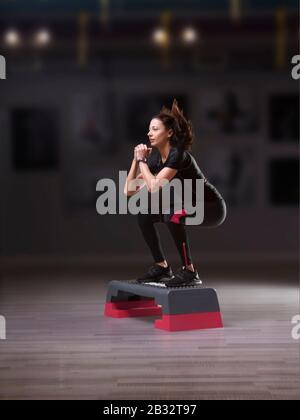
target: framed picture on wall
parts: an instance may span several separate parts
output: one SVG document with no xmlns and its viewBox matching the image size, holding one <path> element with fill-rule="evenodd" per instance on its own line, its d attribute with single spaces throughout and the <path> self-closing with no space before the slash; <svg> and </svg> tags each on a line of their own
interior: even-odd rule
<svg viewBox="0 0 300 420">
<path fill-rule="evenodd" d="M 269 165 L 269 193 L 270 203 L 274 206 L 299 206 L 299 157 L 289 158 L 280 158 L 272 159 Z"/>
<path fill-rule="evenodd" d="M 13 168 L 17 171 L 34 171 L 57 170 L 59 163 L 59 114 L 57 110 L 52 108 L 23 107 L 12 109 L 11 114 L 12 155 Z"/>
<path fill-rule="evenodd" d="M 288 93 L 286 94 L 274 94 L 269 97 L 268 110 L 269 136 L 272 142 L 277 143 L 297 143 L 299 140 L 299 95 L 296 93 Z"/>
<path fill-rule="evenodd" d="M 86 158 L 105 155 L 110 156 L 115 154 L 117 150 L 117 142 L 113 135 L 113 116 L 114 114 L 112 98 L 108 93 L 99 94 L 92 92 L 74 95 L 72 99 L 71 112 L 71 145 L 73 154 L 76 154 L 81 161 Z"/>
<path fill-rule="evenodd" d="M 257 132 L 259 128 L 259 119 L 258 98 L 253 92 L 243 90 L 239 91 L 235 89 L 228 89 L 226 90 L 204 90 L 201 96 L 201 113 L 200 117 L 202 130 L 204 135 L 215 135 L 232 136 L 240 134 L 251 134 Z"/>
<path fill-rule="evenodd" d="M 116 163 L 118 148 L 118 143 L 113 130 L 114 117 L 113 98 L 106 92 L 99 93 L 91 92 L 79 93 L 72 97 L 70 109 L 70 135 L 66 152 L 67 156 L 64 174 L 64 188 L 67 211 L 75 211 L 87 209 L 95 210 L 96 200 L 97 196 L 96 187 L 97 181 L 102 177 L 111 178 L 111 169 L 117 167 Z"/>
<path fill-rule="evenodd" d="M 149 141 L 147 136 L 149 125 L 152 117 L 159 113 L 162 107 L 165 106 L 171 108 L 174 99 L 177 99 L 180 109 L 183 109 L 184 113 L 189 113 L 188 104 L 188 99 L 187 95 L 179 94 L 150 94 L 135 94 L 127 98 L 126 103 L 125 119 L 126 131 L 126 136 L 128 140 L 133 146 L 140 143 Z"/>
</svg>

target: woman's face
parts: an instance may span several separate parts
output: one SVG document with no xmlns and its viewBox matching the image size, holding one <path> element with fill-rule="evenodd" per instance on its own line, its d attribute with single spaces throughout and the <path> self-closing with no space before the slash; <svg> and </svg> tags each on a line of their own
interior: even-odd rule
<svg viewBox="0 0 300 420">
<path fill-rule="evenodd" d="M 165 145 L 170 139 L 172 135 L 172 130 L 167 130 L 165 126 L 162 121 L 156 118 L 153 118 L 150 123 L 148 135 L 151 146 L 156 147 L 161 147 Z"/>
</svg>

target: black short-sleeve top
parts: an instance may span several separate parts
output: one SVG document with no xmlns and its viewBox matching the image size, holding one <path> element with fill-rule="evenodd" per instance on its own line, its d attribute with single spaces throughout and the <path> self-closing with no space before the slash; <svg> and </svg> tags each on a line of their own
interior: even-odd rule
<svg viewBox="0 0 300 420">
<path fill-rule="evenodd" d="M 171 147 L 169 154 L 165 162 L 163 164 L 159 151 L 156 149 L 154 149 L 148 159 L 148 165 L 150 170 L 153 175 L 157 175 L 162 169 L 166 167 L 178 170 L 174 178 L 177 178 L 181 180 L 190 179 L 194 181 L 197 179 L 204 179 L 204 199 L 208 201 L 213 201 L 219 199 L 223 199 L 221 195 L 217 190 L 206 178 L 200 169 L 195 159 L 190 152 L 186 151 L 181 151 L 174 147 Z M 196 186 L 196 182 L 193 186 L 193 197 L 197 196 L 195 192 Z"/>
</svg>

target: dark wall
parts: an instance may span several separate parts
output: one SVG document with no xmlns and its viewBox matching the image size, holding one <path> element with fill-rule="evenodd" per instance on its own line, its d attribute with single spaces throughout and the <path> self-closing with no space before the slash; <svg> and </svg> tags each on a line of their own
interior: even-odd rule
<svg viewBox="0 0 300 420">
<path fill-rule="evenodd" d="M 28 9 L 27 13 L 7 8 L 0 17 L 0 52 L 7 60 L 7 80 L 0 80 L 0 248 L 1 256 L 95 256 L 101 258 L 129 258 L 148 255 L 134 216 L 120 215 L 100 216 L 96 213 L 97 181 L 103 178 L 118 180 L 119 171 L 129 169 L 135 144 L 146 141 L 148 125 L 152 116 L 164 105 L 170 106 L 175 97 L 194 126 L 196 141 L 192 152 L 205 175 L 226 199 L 228 214 L 225 223 L 217 229 L 189 228 L 194 253 L 200 258 L 215 259 L 263 258 L 298 259 L 299 179 L 299 110 L 298 85 L 291 77 L 291 59 L 298 51 L 298 18 L 294 3 L 274 2 L 262 11 L 254 1 L 239 11 L 222 7 L 216 15 L 207 2 L 198 8 L 165 9 L 126 8 L 124 2 L 98 14 L 87 6 L 86 16 L 62 2 L 63 15 L 56 10 Z M 170 38 L 166 44 L 154 44 L 153 31 L 159 27 L 169 32 Z M 180 36 L 186 27 L 195 28 L 197 35 L 196 43 L 185 44 Z M 35 37 L 41 27 L 50 33 L 49 44 L 37 46 Z M 9 45 L 7 34 L 12 28 L 18 32 L 19 44 Z M 176 250 L 162 225 L 162 235 L 170 253 L 175 254 Z"/>
<path fill-rule="evenodd" d="M 268 254 L 295 256 L 297 252 L 297 234 L 298 212 L 297 203 L 280 202 L 280 196 L 294 197 L 290 191 L 296 180 L 290 177 L 290 163 L 297 160 L 298 142 L 272 141 L 270 135 L 270 112 L 273 96 L 278 94 L 295 95 L 295 85 L 283 75 L 245 74 L 234 78 L 206 75 L 188 79 L 177 77 L 168 81 L 158 78 L 117 78 L 106 81 L 96 77 L 48 77 L 38 76 L 8 80 L 2 88 L 0 115 L 1 120 L 1 178 L 2 182 L 1 219 L 1 255 L 48 254 L 66 255 L 91 254 L 134 254 L 146 251 L 133 216 L 99 216 L 95 210 L 97 180 L 103 178 L 118 179 L 118 170 L 128 170 L 135 142 L 146 139 L 147 125 L 144 126 L 144 137 L 132 138 L 139 123 L 129 111 L 128 102 L 133 106 L 145 103 L 162 94 L 171 97 L 173 92 L 180 93 L 186 100 L 190 117 L 194 123 L 197 140 L 193 152 L 202 170 L 226 198 L 229 216 L 223 226 L 216 229 L 189 228 L 195 252 L 214 256 Z M 243 115 L 236 118 L 236 126 L 224 128 L 221 123 L 216 123 L 218 112 L 225 112 L 227 108 L 219 102 L 222 92 L 237 92 L 241 107 L 253 114 L 254 122 L 243 121 Z M 43 152 L 36 151 L 36 157 L 27 158 L 23 148 L 34 148 L 34 144 L 24 145 L 28 131 L 41 142 L 53 141 L 56 145 L 54 158 L 43 161 Z M 37 110 L 49 111 L 44 123 L 49 125 L 45 131 L 26 127 L 26 117 L 29 125 L 44 118 Z M 286 166 L 275 168 L 283 181 L 278 185 L 277 172 L 272 182 L 270 165 L 278 161 L 283 163 L 288 159 Z M 93 126 L 94 118 L 103 122 L 98 129 Z M 16 160 L 18 146 L 20 150 L 22 164 Z M 25 136 L 17 132 L 16 123 L 20 124 Z M 279 200 L 271 199 L 274 188 L 279 196 Z M 49 131 L 50 139 L 40 137 Z M 108 139 L 114 144 L 111 148 L 106 145 Z M 77 122 L 82 116 L 82 125 Z"/>
</svg>

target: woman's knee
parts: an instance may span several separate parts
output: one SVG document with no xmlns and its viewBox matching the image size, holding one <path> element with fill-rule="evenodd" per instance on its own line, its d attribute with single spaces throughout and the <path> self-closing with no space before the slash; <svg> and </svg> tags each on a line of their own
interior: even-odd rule
<svg viewBox="0 0 300 420">
<path fill-rule="evenodd" d="M 227 217 L 227 208 L 226 203 L 223 198 L 222 201 L 222 207 L 220 220 L 218 226 L 222 225 L 226 219 Z"/>
<path fill-rule="evenodd" d="M 204 213 L 204 219 L 202 225 L 204 227 L 217 227 L 221 226 L 224 222 L 227 216 L 227 209 L 225 201 L 222 199 L 223 200 L 219 200 L 216 202 L 211 202 L 207 205 L 205 206 Z"/>
</svg>

